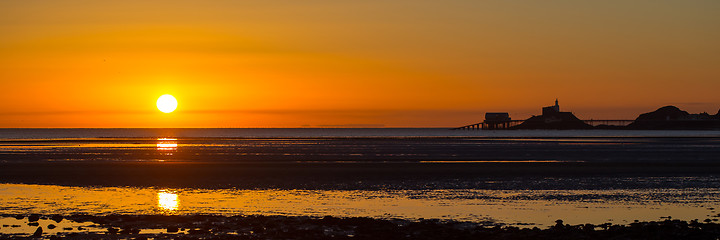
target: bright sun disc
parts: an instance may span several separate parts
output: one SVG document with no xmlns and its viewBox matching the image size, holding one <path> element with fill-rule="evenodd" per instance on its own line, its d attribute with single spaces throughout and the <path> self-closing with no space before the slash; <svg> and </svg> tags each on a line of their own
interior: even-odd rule
<svg viewBox="0 0 720 240">
<path fill-rule="evenodd" d="M 176 99 L 172 95 L 166 94 L 161 96 L 160 96 L 157 101 L 157 108 L 161 111 L 165 113 L 169 113 L 174 111 L 177 107 L 178 104 Z"/>
</svg>

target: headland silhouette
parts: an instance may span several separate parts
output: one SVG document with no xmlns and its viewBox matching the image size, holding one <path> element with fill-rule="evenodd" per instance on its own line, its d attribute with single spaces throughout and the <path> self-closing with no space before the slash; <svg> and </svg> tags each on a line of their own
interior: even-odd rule
<svg viewBox="0 0 720 240">
<path fill-rule="evenodd" d="M 640 114 L 635 120 L 582 120 L 578 118 L 571 112 L 565 112 L 561 111 L 557 98 L 554 105 L 542 108 L 542 114 L 531 117 L 525 120 L 512 120 L 508 112 L 490 112 L 486 113 L 484 122 L 467 125 L 453 129 L 474 130 L 472 129 L 505 130 L 537 129 L 560 130 L 599 129 L 634 130 L 720 130 L 720 109 L 714 116 L 707 113 L 692 114 L 682 110 L 675 106 L 664 106 L 652 112 Z"/>
</svg>

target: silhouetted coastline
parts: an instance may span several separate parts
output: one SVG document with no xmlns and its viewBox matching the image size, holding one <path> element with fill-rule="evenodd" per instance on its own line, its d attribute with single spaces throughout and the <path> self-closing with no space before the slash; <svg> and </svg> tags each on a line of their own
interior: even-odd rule
<svg viewBox="0 0 720 240">
<path fill-rule="evenodd" d="M 504 129 L 509 130 L 531 130 L 535 129 L 550 130 L 575 130 L 598 129 L 627 130 L 720 130 L 720 109 L 716 115 L 711 115 L 707 113 L 691 114 L 674 106 L 665 106 L 651 112 L 641 114 L 637 118 L 627 125 L 618 125 L 600 124 L 593 126 L 587 122 L 631 122 L 628 120 L 582 120 L 578 118 L 571 112 L 561 112 L 557 99 L 554 106 L 543 107 L 541 115 L 533 116 L 523 121 L 513 120 L 509 117 L 508 113 L 487 113 L 485 121 L 461 127 L 454 129 L 461 129 L 470 130 L 477 129 L 500 130 Z M 503 119 L 497 119 L 494 117 L 500 115 L 507 116 Z"/>
<path fill-rule="evenodd" d="M 691 114 L 674 106 L 664 106 L 652 112 L 641 114 L 634 122 L 627 126 L 628 129 L 651 130 L 711 130 L 720 129 L 720 109 L 716 115 L 710 115 L 707 113 Z"/>
<path fill-rule="evenodd" d="M 585 123 L 569 112 L 555 112 L 553 113 L 545 114 L 538 116 L 534 116 L 526 120 L 520 125 L 509 128 L 510 129 L 549 129 L 564 130 L 587 129 L 593 129 L 594 127 L 590 125 Z"/>
</svg>

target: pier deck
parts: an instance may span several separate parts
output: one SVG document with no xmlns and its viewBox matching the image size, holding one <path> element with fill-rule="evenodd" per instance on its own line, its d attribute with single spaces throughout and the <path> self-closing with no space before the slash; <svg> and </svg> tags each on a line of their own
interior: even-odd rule
<svg viewBox="0 0 720 240">
<path fill-rule="evenodd" d="M 511 121 L 493 122 L 486 122 L 486 121 L 478 123 L 466 125 L 461 127 L 453 128 L 453 130 L 481 130 L 479 129 L 487 130 L 491 130 L 508 129 L 515 126 L 522 124 L 525 120 L 509 120 Z M 589 125 L 594 126 L 599 126 L 603 125 L 610 126 L 627 126 L 635 120 L 619 120 L 615 119 L 607 120 L 599 120 L 591 119 L 589 120 L 581 120 Z"/>
</svg>

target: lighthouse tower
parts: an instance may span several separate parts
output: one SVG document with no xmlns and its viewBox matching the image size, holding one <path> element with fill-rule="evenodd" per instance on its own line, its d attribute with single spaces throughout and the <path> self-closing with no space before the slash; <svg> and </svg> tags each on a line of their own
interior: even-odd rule
<svg viewBox="0 0 720 240">
<path fill-rule="evenodd" d="M 555 100 L 555 105 L 553 106 L 543 107 L 542 110 L 543 115 L 549 115 L 555 113 L 559 113 L 560 111 L 560 109 L 558 99 Z"/>
</svg>

